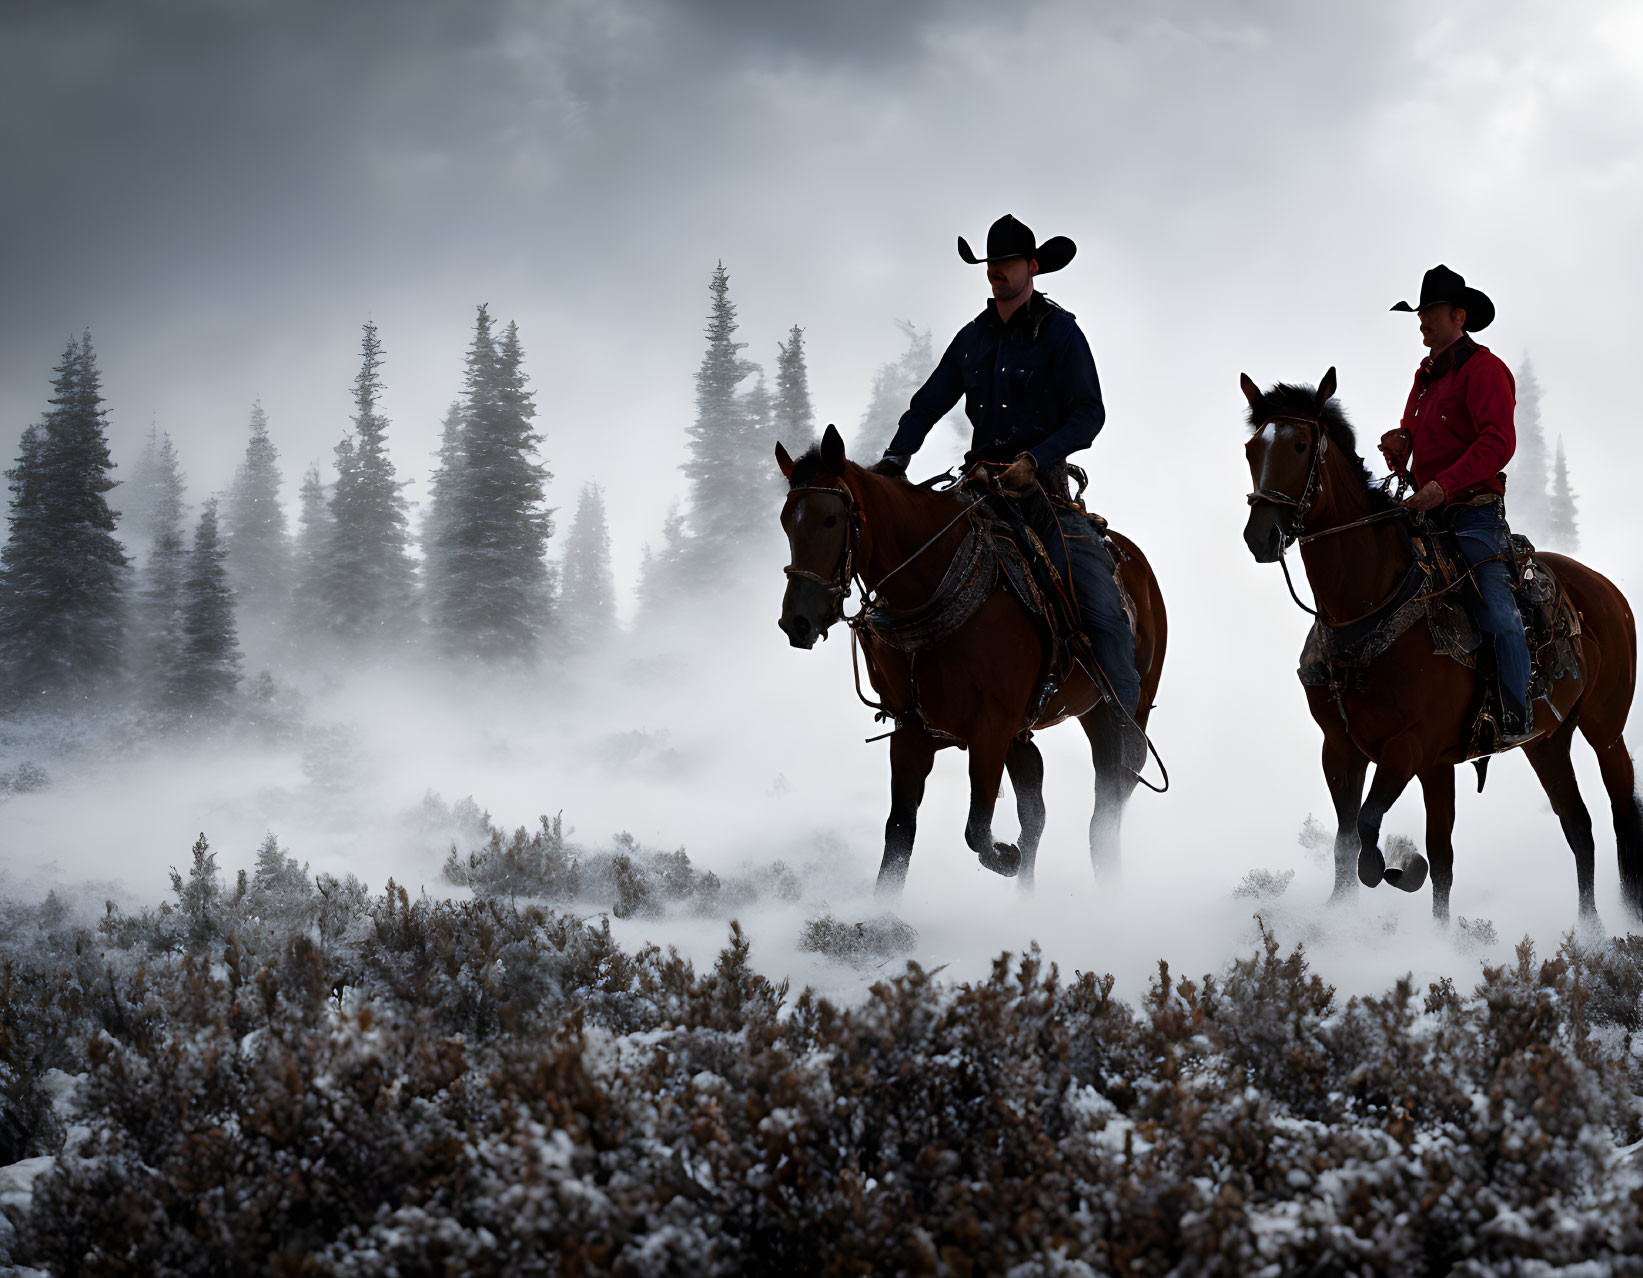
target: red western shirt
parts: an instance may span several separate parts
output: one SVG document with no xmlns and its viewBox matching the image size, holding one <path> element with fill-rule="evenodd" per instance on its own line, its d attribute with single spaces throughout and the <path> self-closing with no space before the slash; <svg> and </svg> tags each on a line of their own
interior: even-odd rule
<svg viewBox="0 0 1643 1278">
<path fill-rule="evenodd" d="M 1418 369 L 1401 424 L 1414 440 L 1411 467 L 1417 488 L 1435 480 L 1444 491 L 1446 503 L 1453 504 L 1484 492 L 1504 495 L 1504 467 L 1515 452 L 1515 382 L 1506 364 L 1466 335 L 1437 356 L 1429 356 Z"/>
</svg>

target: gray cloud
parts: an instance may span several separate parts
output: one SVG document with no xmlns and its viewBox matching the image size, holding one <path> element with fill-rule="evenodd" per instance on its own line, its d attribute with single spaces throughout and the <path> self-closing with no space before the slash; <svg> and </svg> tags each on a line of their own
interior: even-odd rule
<svg viewBox="0 0 1643 1278">
<path fill-rule="evenodd" d="M 1638 70 L 1576 23 L 1542 39 L 1534 7 L 1505 6 L 1439 23 L 1413 4 L 1177 3 L 1134 8 L 1045 0 L 1005 12 L 981 5 L 757 5 L 739 0 L 611 0 L 219 4 L 143 0 L 9 8 L 0 23 L 0 245 L 7 288 L 0 314 L 0 446 L 40 411 L 50 365 L 68 333 L 89 322 L 103 355 L 119 439 L 139 436 L 152 412 L 179 435 L 198 489 L 227 479 L 250 398 L 263 394 L 291 469 L 326 454 L 342 426 L 359 321 L 373 315 L 388 342 L 390 405 L 402 467 L 423 475 L 476 301 L 520 320 L 543 404 L 550 462 L 568 487 L 611 463 L 613 440 L 639 454 L 613 498 L 620 552 L 633 556 L 674 484 L 709 269 L 726 258 L 752 355 L 767 361 L 790 323 L 807 324 L 821 412 L 851 425 L 877 365 L 898 350 L 890 315 L 911 315 L 943 336 L 977 305 L 978 283 L 953 257 L 954 235 L 977 237 L 1004 207 L 1083 248 L 1055 289 L 1093 331 L 1116 404 L 1159 369 L 1165 347 L 1197 369 L 1309 376 L 1367 341 L 1371 366 L 1342 374 L 1375 414 L 1395 411 L 1408 353 L 1380 333 L 1381 308 L 1438 256 L 1465 259 L 1527 298 L 1540 288 L 1534 254 L 1509 255 L 1511 241 L 1560 244 L 1559 276 L 1626 247 L 1619 229 L 1638 200 L 1623 113 L 1599 109 L 1636 91 Z M 1102 446 L 1119 458 L 1139 438 L 1117 424 Z"/>
</svg>

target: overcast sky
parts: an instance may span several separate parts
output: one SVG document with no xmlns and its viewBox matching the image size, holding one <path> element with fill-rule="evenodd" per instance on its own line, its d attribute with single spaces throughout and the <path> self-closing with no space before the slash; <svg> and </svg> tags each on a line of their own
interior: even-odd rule
<svg viewBox="0 0 1643 1278">
<path fill-rule="evenodd" d="M 130 463 L 152 421 L 176 437 L 195 501 L 231 480 L 254 397 L 264 402 L 290 487 L 346 430 L 362 322 L 381 327 L 393 456 L 420 501 L 444 409 L 456 394 L 476 303 L 520 324 L 560 509 L 592 478 L 607 487 L 623 589 L 676 496 L 714 263 L 726 263 L 748 353 L 769 368 L 790 325 L 805 326 L 817 409 L 865 460 L 887 443 L 858 430 L 876 368 L 902 352 L 897 317 L 933 330 L 937 350 L 984 301 L 984 277 L 954 252 L 1004 211 L 1080 245 L 1069 268 L 1041 281 L 1089 333 L 1108 401 L 1108 426 L 1087 455 L 1094 504 L 1146 549 L 1169 602 L 1170 653 L 1152 726 L 1177 792 L 1138 796 L 1127 822 L 1132 891 L 1119 916 L 1082 867 L 1088 757 L 1073 727 L 1044 735 L 1051 817 L 1044 896 L 1065 914 L 1064 970 L 1138 963 L 1198 937 L 1205 968 L 1247 912 L 1225 894 L 1249 866 L 1292 863 L 1300 819 L 1328 806 L 1294 663 L 1307 627 L 1273 567 L 1253 564 L 1240 538 L 1248 486 L 1239 378 L 1316 381 L 1331 364 L 1366 450 L 1399 416 L 1421 350 L 1413 318 L 1387 311 L 1442 260 L 1494 297 L 1499 317 L 1482 339 L 1515 366 L 1532 354 L 1552 445 L 1564 438 L 1581 504 L 1583 556 L 1643 600 L 1637 347 L 1643 328 L 1643 6 L 1630 3 L 1037 2 L 661 0 L 63 0 L 0 6 L 0 454 L 43 412 L 52 367 L 70 336 L 89 325 L 103 366 L 116 456 Z M 506 827 L 563 805 L 593 835 L 618 827 L 728 866 L 837 837 L 864 885 L 877 859 L 886 749 L 850 691 L 847 643 L 794 653 L 773 626 L 784 581 L 775 560 L 749 577 L 709 634 L 634 635 L 627 650 L 664 657 L 625 665 L 621 648 L 579 706 L 557 682 L 499 689 L 504 709 L 446 708 L 388 672 L 367 671 L 351 702 L 327 687 L 314 713 L 359 717 L 363 762 L 344 776 L 349 821 L 306 803 L 295 758 L 183 762 L 145 753 L 112 792 L 97 778 L 14 802 L 11 864 L 134 875 L 147 901 L 200 828 L 242 861 L 272 828 L 320 867 L 430 883 L 441 853 L 398 853 L 385 831 L 429 787 L 492 805 Z M 1569 860 L 1524 759 L 1497 762 L 1486 795 L 1462 794 L 1457 913 L 1495 912 L 1508 939 L 1528 928 L 1553 945 L 1574 912 Z M 931 967 L 1020 942 L 1022 925 L 962 849 L 963 761 L 948 755 L 935 772 L 908 904 Z M 1377 922 L 1362 942 L 1393 966 L 1419 962 Z M 936 473 L 961 450 L 943 430 L 914 468 Z M 1414 793 L 1390 814 L 1387 832 L 1421 832 Z M 1602 835 L 1598 898 L 1612 908 L 1615 872 Z M 1419 919 L 1427 904 L 1380 895 L 1374 908 Z M 1309 866 L 1295 895 L 1321 900 L 1328 874 Z M 1603 809 L 1588 751 L 1578 751 L 1587 800 Z M 665 759 L 666 772 L 622 752 L 635 740 Z M 1213 903 L 1180 911 L 1183 888 Z"/>
<path fill-rule="evenodd" d="M 760 3 L 755 0 L 361 0 L 129 0 L 6 6 L 0 21 L 0 447 L 42 412 L 51 368 L 70 334 L 89 325 L 103 365 L 116 453 L 128 461 L 152 421 L 176 436 L 195 499 L 227 483 L 242 447 L 249 403 L 262 397 L 292 485 L 345 429 L 361 322 L 375 319 L 384 342 L 394 457 L 419 498 L 477 302 L 521 325 L 560 507 L 591 477 L 611 492 L 619 568 L 628 575 L 675 492 L 713 264 L 726 262 L 750 355 L 769 366 L 789 325 L 806 326 L 817 410 L 866 455 L 884 444 L 855 436 L 875 368 L 901 349 L 894 316 L 934 329 L 937 350 L 984 299 L 984 281 L 953 252 L 1004 210 L 1079 243 L 1078 259 L 1044 288 L 1079 316 L 1094 345 L 1112 415 L 1089 459 L 1101 504 L 1137 535 L 1239 565 L 1243 489 L 1238 374 L 1313 381 L 1333 362 L 1349 413 L 1378 432 L 1394 422 L 1420 351 L 1411 319 L 1386 313 L 1440 259 L 1494 296 L 1500 317 L 1483 339 L 1514 365 L 1529 350 L 1544 386 L 1547 427 L 1565 437 L 1592 545 L 1628 554 L 1639 421 L 1631 375 L 1643 308 L 1639 293 L 1643 134 L 1643 12 L 1635 4 L 1373 3 Z"/>
</svg>

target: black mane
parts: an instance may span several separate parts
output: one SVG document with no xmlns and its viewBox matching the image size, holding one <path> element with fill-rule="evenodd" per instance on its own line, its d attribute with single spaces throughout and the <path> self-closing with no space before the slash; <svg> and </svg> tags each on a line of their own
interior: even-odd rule
<svg viewBox="0 0 1643 1278">
<path fill-rule="evenodd" d="M 789 481 L 791 490 L 809 486 L 817 473 L 823 467 L 820 443 L 815 443 L 794 461 Z"/>
<path fill-rule="evenodd" d="M 1355 432 L 1339 405 L 1339 399 L 1331 397 L 1320 413 L 1317 407 L 1317 387 L 1305 384 L 1278 383 L 1260 395 L 1247 414 L 1247 423 L 1252 432 L 1264 422 L 1276 416 L 1297 416 L 1310 419 L 1316 416 L 1353 475 L 1359 479 L 1373 508 L 1377 510 L 1390 508 L 1394 504 L 1390 496 L 1374 480 L 1358 450 Z"/>
</svg>

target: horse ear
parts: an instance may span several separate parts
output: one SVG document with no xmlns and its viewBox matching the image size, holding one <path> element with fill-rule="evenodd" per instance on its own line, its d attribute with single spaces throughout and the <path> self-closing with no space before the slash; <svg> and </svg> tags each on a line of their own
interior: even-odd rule
<svg viewBox="0 0 1643 1278">
<path fill-rule="evenodd" d="M 793 460 L 779 441 L 775 444 L 775 456 L 781 472 L 784 478 L 791 479 L 794 466 Z"/>
<path fill-rule="evenodd" d="M 842 471 L 846 460 L 844 442 L 835 425 L 829 424 L 824 433 L 821 444 L 821 455 L 824 466 L 830 471 L 836 473 Z"/>
<path fill-rule="evenodd" d="M 1317 397 L 1317 408 L 1320 413 L 1330 399 L 1334 397 L 1337 386 L 1337 379 L 1336 370 L 1333 366 L 1328 369 L 1318 388 Z"/>
<path fill-rule="evenodd" d="M 1241 389 L 1252 408 L 1260 398 L 1260 392 L 1258 386 L 1247 374 L 1241 373 L 1240 378 Z"/>
</svg>

